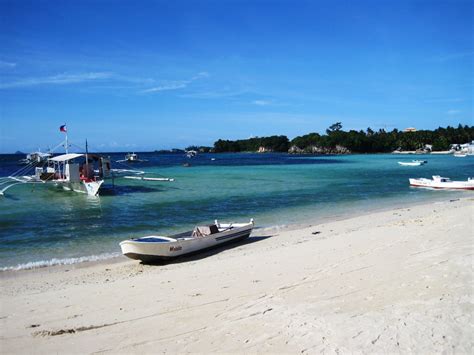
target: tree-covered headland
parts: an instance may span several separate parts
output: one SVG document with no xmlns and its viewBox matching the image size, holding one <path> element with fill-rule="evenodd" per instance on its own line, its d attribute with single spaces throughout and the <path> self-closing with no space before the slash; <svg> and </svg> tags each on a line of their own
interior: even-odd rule
<svg viewBox="0 0 474 355">
<path fill-rule="evenodd" d="M 233 141 L 227 140 L 219 140 L 214 143 L 214 152 L 255 152 L 265 150 L 265 151 L 280 152 L 288 152 L 290 145 L 289 139 L 285 136 L 281 136 L 259 137 L 252 138 Z"/>
<path fill-rule="evenodd" d="M 341 122 L 337 122 L 326 129 L 326 134 L 312 133 L 296 137 L 290 141 L 287 136 L 258 137 L 233 141 L 220 139 L 214 143 L 214 152 L 254 152 L 258 151 L 265 152 L 318 153 L 384 153 L 396 150 L 410 151 L 423 150 L 429 148 L 433 151 L 439 151 L 448 150 L 452 144 L 460 144 L 474 141 L 474 126 L 460 125 L 456 128 L 449 126 L 445 128 L 440 127 L 434 130 L 400 131 L 396 129 L 389 131 L 382 129 L 375 131 L 368 127 L 366 131 L 360 130 L 343 131 Z"/>
</svg>

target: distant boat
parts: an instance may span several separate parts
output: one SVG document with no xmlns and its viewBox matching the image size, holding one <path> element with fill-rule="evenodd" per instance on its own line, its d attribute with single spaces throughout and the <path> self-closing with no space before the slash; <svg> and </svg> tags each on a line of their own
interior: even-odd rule
<svg viewBox="0 0 474 355">
<path fill-rule="evenodd" d="M 436 175 L 431 178 L 433 179 L 419 178 L 410 178 L 409 181 L 411 186 L 418 187 L 422 187 L 438 189 L 461 189 L 474 190 L 474 179 L 470 178 L 466 181 L 451 181 L 448 177 L 443 177 Z"/>
<path fill-rule="evenodd" d="M 413 160 L 410 162 L 400 162 L 399 160 L 398 164 L 404 166 L 419 166 L 423 165 L 427 163 L 427 161 L 423 160 Z"/>
<path fill-rule="evenodd" d="M 37 165 L 42 164 L 47 162 L 48 160 L 52 155 L 51 153 L 44 153 L 40 151 L 36 151 L 38 152 L 34 152 L 27 154 L 26 158 L 20 160 L 19 163 L 24 164 L 30 164 Z"/>
<path fill-rule="evenodd" d="M 135 153 L 127 153 L 125 157 L 126 158 L 122 160 L 118 160 L 117 162 L 121 162 L 134 163 L 148 161 L 146 160 L 139 159 L 137 154 Z"/>
<path fill-rule="evenodd" d="M 186 157 L 189 158 L 195 157 L 198 153 L 197 151 L 193 150 L 190 150 L 186 151 Z"/>
<path fill-rule="evenodd" d="M 191 164 L 187 162 L 186 162 L 181 165 L 184 167 L 191 167 Z"/>
<path fill-rule="evenodd" d="M 467 156 L 467 154 L 459 153 L 454 153 L 453 156 L 459 158 L 463 158 Z"/>
<path fill-rule="evenodd" d="M 230 223 L 226 224 L 220 223 L 216 220 L 214 224 L 202 226 L 196 226 L 193 230 L 169 236 L 149 236 L 122 241 L 120 245 L 123 255 L 133 259 L 140 260 L 144 262 L 151 262 L 164 261 L 188 254 L 218 246 L 227 243 L 248 238 L 254 226 L 254 222 L 252 218 L 249 223 Z"/>
<path fill-rule="evenodd" d="M 173 178 L 159 177 L 154 177 L 136 176 L 123 176 L 123 178 L 128 179 L 136 180 L 151 181 L 169 181 L 171 182 L 175 180 Z"/>
</svg>

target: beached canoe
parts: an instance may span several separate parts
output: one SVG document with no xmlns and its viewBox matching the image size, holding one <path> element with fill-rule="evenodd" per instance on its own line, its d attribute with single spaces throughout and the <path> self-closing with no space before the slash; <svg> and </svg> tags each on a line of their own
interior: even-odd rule
<svg viewBox="0 0 474 355">
<path fill-rule="evenodd" d="M 132 259 L 136 259 L 145 262 L 154 262 L 165 261 L 180 256 L 200 251 L 221 245 L 225 243 L 241 240 L 248 238 L 254 226 L 254 222 L 252 218 L 249 223 L 220 223 L 216 220 L 214 224 L 202 226 L 196 226 L 193 230 L 169 236 L 147 236 L 139 238 L 122 241 L 120 244 L 123 255 Z"/>
</svg>

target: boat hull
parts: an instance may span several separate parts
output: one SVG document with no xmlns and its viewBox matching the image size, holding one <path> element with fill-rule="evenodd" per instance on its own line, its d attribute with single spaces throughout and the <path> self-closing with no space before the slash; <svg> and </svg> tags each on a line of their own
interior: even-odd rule
<svg viewBox="0 0 474 355">
<path fill-rule="evenodd" d="M 250 233 L 237 238 L 233 239 L 217 244 L 204 248 L 178 255 L 170 256 L 159 255 L 141 254 L 131 252 L 129 253 L 124 253 L 124 255 L 132 259 L 141 261 L 144 263 L 163 263 L 183 257 L 194 255 L 208 251 L 219 247 L 220 246 L 236 243 L 243 240 L 247 239 L 250 235 Z"/>
<path fill-rule="evenodd" d="M 247 227 L 239 228 L 219 233 L 212 234 L 208 236 L 196 238 L 187 238 L 173 242 L 162 243 L 150 242 L 140 242 L 133 240 L 127 240 L 120 243 L 123 255 L 136 260 L 140 260 L 145 263 L 155 263 L 164 262 L 184 256 L 203 252 L 217 247 L 246 239 L 249 237 L 252 231 L 253 225 Z M 189 235 L 192 235 L 190 230 Z"/>
<path fill-rule="evenodd" d="M 419 162 L 398 162 L 399 165 L 404 166 L 420 166 L 424 164 L 420 162 Z"/>
<path fill-rule="evenodd" d="M 100 180 L 94 181 L 89 182 L 81 181 L 82 182 L 55 181 L 55 184 L 62 187 L 64 190 L 77 192 L 80 193 L 84 193 L 90 196 L 94 196 L 98 195 L 100 187 L 102 186 L 104 180 Z"/>
</svg>

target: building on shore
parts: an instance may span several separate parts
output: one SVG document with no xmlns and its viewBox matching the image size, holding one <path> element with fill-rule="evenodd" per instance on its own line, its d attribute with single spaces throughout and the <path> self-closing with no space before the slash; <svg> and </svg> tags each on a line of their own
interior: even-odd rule
<svg viewBox="0 0 474 355">
<path fill-rule="evenodd" d="M 273 152 L 273 149 L 268 148 L 263 146 L 260 146 L 258 150 L 258 153 L 262 153 Z"/>
<path fill-rule="evenodd" d="M 473 155 L 474 155 L 474 141 L 469 142 L 471 143 L 459 144 L 452 144 L 450 145 L 450 149 L 451 151 L 455 151 L 466 154 Z"/>
</svg>

